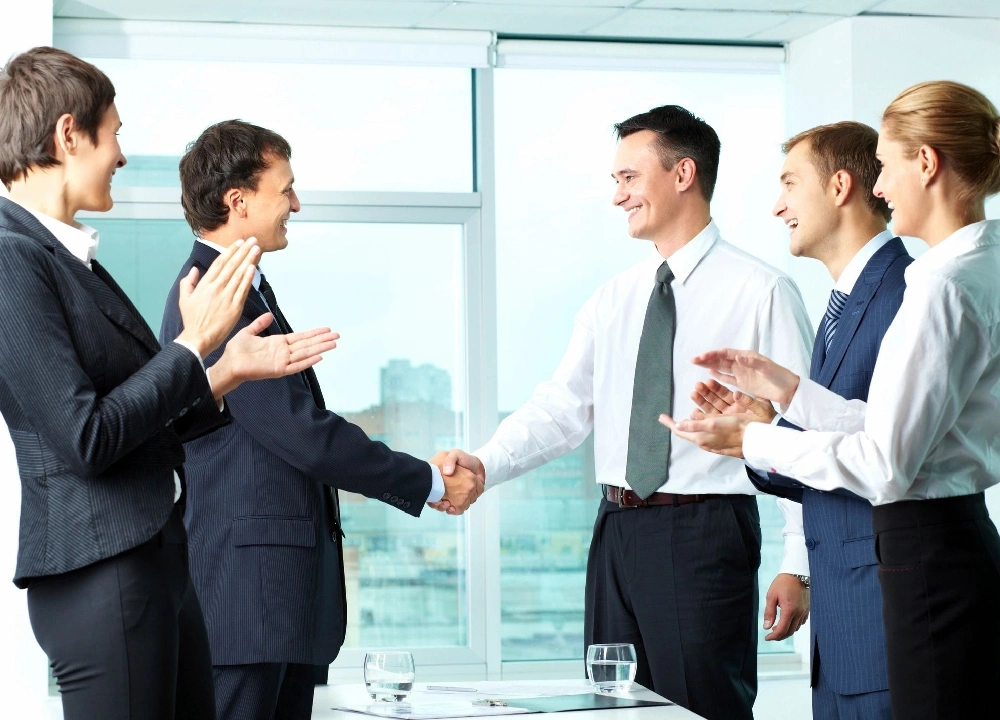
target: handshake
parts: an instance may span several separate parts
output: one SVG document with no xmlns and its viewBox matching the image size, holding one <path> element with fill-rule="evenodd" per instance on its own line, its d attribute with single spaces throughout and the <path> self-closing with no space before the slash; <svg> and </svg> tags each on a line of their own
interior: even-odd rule
<svg viewBox="0 0 1000 720">
<path fill-rule="evenodd" d="M 445 487 L 444 496 L 437 502 L 427 504 L 434 509 L 452 515 L 460 515 L 466 511 L 485 490 L 485 468 L 478 458 L 459 449 L 454 449 L 448 452 L 441 451 L 430 460 L 431 464 L 437 466 L 441 472 Z"/>
</svg>

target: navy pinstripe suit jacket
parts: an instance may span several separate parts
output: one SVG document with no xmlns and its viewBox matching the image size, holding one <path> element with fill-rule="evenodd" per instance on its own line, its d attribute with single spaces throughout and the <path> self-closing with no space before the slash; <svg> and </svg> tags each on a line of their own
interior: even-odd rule
<svg viewBox="0 0 1000 720">
<path fill-rule="evenodd" d="M 23 588 L 34 578 L 67 572 L 123 552 L 150 539 L 161 529 L 173 508 L 174 472 L 185 460 L 181 441 L 224 425 L 227 416 L 219 412 L 197 359 L 189 350 L 172 342 L 162 350 L 150 328 L 113 279 L 95 261 L 93 272 L 69 252 L 32 214 L 5 198 L 0 198 L 0 334 L 0 408 L 14 444 L 22 487 L 19 548 L 14 583 Z"/>
<path fill-rule="evenodd" d="M 278 662 L 330 664 L 338 653 L 345 635 L 346 613 L 342 547 L 335 487 L 385 501 L 412 515 L 419 516 L 432 487 L 430 464 L 369 439 L 361 429 L 326 409 L 315 373 L 310 369 L 296 376 L 246 383 L 225 396 L 233 424 L 186 445 L 188 498 L 185 522 L 188 530 L 191 573 L 205 617 L 214 665 Z M 177 282 L 167 298 L 160 337 L 174 337 L 180 331 Z M 194 266 L 203 274 L 218 252 L 196 240 L 191 256 L 179 272 L 178 281 Z M 251 290 L 234 333 L 268 310 L 256 291 Z M 265 334 L 281 332 L 274 323 Z"/>
<path fill-rule="evenodd" d="M 871 503 L 849 492 L 825 493 L 809 489 L 790 478 L 769 473 L 766 482 L 751 472 L 751 478 L 761 490 L 801 501 L 803 508 L 803 521 L 812 580 L 811 601 L 811 650 L 820 649 L 822 673 L 836 693 L 848 695 L 888 689 L 884 625 L 872 526 Z M 825 350 L 825 320 L 819 325 L 809 377 L 845 398 L 866 400 L 880 344 L 902 301 L 905 288 L 904 270 L 912 261 L 901 240 L 895 238 L 882 247 L 868 262 L 847 301 L 828 354 Z M 782 419 L 781 424 L 794 427 Z"/>
</svg>

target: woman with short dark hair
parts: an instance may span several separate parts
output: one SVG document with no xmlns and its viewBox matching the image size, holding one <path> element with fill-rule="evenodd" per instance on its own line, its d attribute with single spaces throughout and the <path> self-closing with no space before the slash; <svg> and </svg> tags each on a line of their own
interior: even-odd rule
<svg viewBox="0 0 1000 720">
<path fill-rule="evenodd" d="M 0 408 L 15 447 L 22 486 L 20 537 L 15 584 L 27 590 L 31 625 L 61 687 L 65 719 L 215 718 L 211 662 L 201 611 L 188 574 L 186 537 L 182 521 L 184 441 L 212 431 L 229 421 L 221 397 L 244 381 L 296 373 L 317 362 L 337 337 L 326 329 L 284 336 L 256 337 L 272 320 L 266 314 L 230 341 L 219 361 L 206 371 L 202 360 L 225 340 L 241 313 L 260 251 L 253 240 L 233 245 L 199 278 L 196 270 L 182 280 L 180 305 L 185 330 L 163 348 L 136 309 L 96 258 L 97 232 L 75 221 L 76 212 L 110 210 L 112 175 L 126 163 L 116 136 L 120 125 L 113 84 L 98 68 L 54 48 L 37 48 L 12 58 L 0 75 L 0 177 L 10 196 L 0 199 Z"/>
</svg>

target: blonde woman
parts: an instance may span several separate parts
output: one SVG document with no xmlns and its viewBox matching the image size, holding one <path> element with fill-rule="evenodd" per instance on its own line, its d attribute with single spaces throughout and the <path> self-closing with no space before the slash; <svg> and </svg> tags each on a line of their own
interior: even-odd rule
<svg viewBox="0 0 1000 720">
<path fill-rule="evenodd" d="M 873 522 L 879 559 L 893 712 L 896 718 L 977 718 L 995 704 L 994 694 L 1000 683 L 1000 537 L 986 510 L 984 490 L 1000 482 L 1000 221 L 985 220 L 984 199 L 1000 191 L 1000 118 L 994 105 L 978 91 L 955 82 L 927 82 L 904 90 L 884 112 L 877 154 L 883 170 L 873 191 L 892 207 L 895 234 L 923 238 L 931 248 L 907 269 L 905 299 L 881 346 L 867 403 L 846 400 L 752 352 L 720 349 L 694 359 L 718 379 L 775 404 L 790 421 L 811 431 L 799 432 L 754 421 L 748 413 L 676 421 L 664 415 L 660 420 L 680 436 L 714 452 L 745 457 L 749 464 L 797 478 L 806 485 L 824 491 L 846 490 L 867 498 L 874 504 Z"/>
</svg>

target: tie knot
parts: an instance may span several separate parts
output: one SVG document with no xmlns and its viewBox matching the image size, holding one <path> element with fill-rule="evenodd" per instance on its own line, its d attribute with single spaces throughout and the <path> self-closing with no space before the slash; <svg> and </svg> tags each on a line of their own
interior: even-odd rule
<svg viewBox="0 0 1000 720">
<path fill-rule="evenodd" d="M 659 267 L 656 274 L 656 282 L 668 284 L 675 278 L 666 260 Z"/>
</svg>

